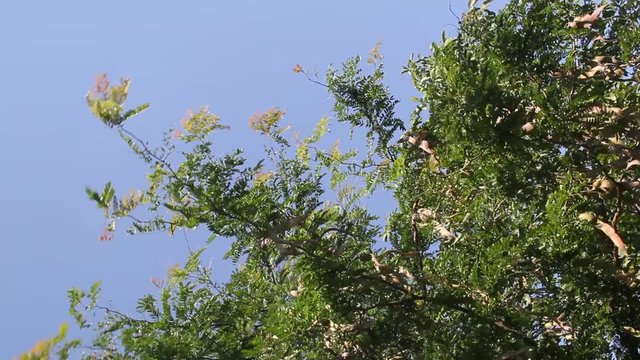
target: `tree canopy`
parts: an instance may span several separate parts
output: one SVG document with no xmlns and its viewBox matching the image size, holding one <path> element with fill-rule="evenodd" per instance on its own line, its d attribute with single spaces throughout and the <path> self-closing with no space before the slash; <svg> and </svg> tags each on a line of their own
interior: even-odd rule
<svg viewBox="0 0 640 360">
<path fill-rule="evenodd" d="M 70 290 L 71 311 L 81 327 L 91 327 L 84 312 L 101 309 L 104 317 L 91 329 L 97 336 L 86 359 L 523 359 L 640 359 L 640 264 L 637 253 L 640 229 L 640 91 L 640 3 L 634 0 L 588 1 L 513 0 L 497 13 L 475 0 L 459 21 L 457 35 L 433 44 L 429 56 L 412 56 L 405 68 L 419 94 L 412 117 L 403 120 L 394 113 L 398 101 L 383 83 L 384 71 L 378 47 L 373 49 L 366 65 L 358 56 L 329 71 L 322 83 L 335 101 L 333 120 L 346 123 L 365 141 L 354 149 L 322 148 L 330 118 L 321 118 L 312 134 L 297 140 L 288 134 L 283 119 L 286 114 L 277 108 L 253 115 L 249 125 L 268 139 L 265 158 L 254 162 L 244 157 L 241 149 L 225 155 L 215 151 L 213 139 L 225 131 L 224 121 L 205 108 L 185 119 L 181 128 L 170 131 L 157 150 L 126 129 L 127 120 L 148 108 L 146 104 L 126 111 L 129 80 L 113 85 L 103 76 L 86 98 L 93 113 L 121 136 L 150 169 L 148 188 L 119 196 L 109 183 L 102 190 L 86 189 L 108 219 L 102 239 L 109 240 L 117 222 L 130 225 L 130 233 L 207 228 L 210 243 L 224 237 L 233 240 L 227 254 L 238 266 L 226 283 L 214 283 L 209 269 L 199 261 L 205 247 L 192 253 L 183 266 L 172 269 L 158 296 L 148 295 L 138 300 L 137 316 L 99 306 L 97 285 L 89 291 Z M 365 205 L 375 200 L 374 190 L 394 195 L 393 213 L 382 220 Z M 75 341 L 62 346 L 62 356 L 80 343 Z M 301 65 L 293 71 L 309 76 Z M 60 342 L 60 335 L 49 342 L 52 347 Z"/>
</svg>

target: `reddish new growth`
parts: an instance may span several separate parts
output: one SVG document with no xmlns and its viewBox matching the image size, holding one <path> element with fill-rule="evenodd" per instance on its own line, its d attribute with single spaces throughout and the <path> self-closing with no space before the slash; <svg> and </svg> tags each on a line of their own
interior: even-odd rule
<svg viewBox="0 0 640 360">
<path fill-rule="evenodd" d="M 183 128 L 184 128 L 189 131 L 189 120 L 194 117 L 194 112 L 191 110 L 187 110 L 184 117 L 182 118 L 180 122 Z"/>
<path fill-rule="evenodd" d="M 111 230 L 108 228 L 104 228 L 102 233 L 100 237 L 100 241 L 108 241 L 112 239 Z"/>
<path fill-rule="evenodd" d="M 300 64 L 296 64 L 293 69 L 292 69 L 294 73 L 299 73 L 303 71 L 303 69 L 301 65 Z"/>
<path fill-rule="evenodd" d="M 151 280 L 152 284 L 158 288 L 162 288 L 164 281 L 161 279 L 157 277 L 152 277 Z"/>
<path fill-rule="evenodd" d="M 250 127 L 254 129 L 262 132 L 267 133 L 273 129 L 281 118 L 285 115 L 285 112 L 276 107 L 275 107 L 261 113 L 257 112 L 250 117 L 249 122 Z"/>
<path fill-rule="evenodd" d="M 100 73 L 96 78 L 94 87 L 91 91 L 93 96 L 96 96 L 102 94 L 106 92 L 109 86 L 109 82 L 106 73 Z"/>
</svg>

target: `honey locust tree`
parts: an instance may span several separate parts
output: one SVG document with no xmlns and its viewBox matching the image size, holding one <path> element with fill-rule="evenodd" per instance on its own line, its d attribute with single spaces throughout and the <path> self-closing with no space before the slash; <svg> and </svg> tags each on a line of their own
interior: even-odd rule
<svg viewBox="0 0 640 360">
<path fill-rule="evenodd" d="M 95 291 L 71 290 L 72 312 L 82 326 L 89 326 L 83 312 L 104 309 L 104 315 L 95 327 L 95 352 L 85 358 L 126 359 L 522 359 L 527 358 L 640 359 L 640 313 L 638 264 L 640 140 L 639 56 L 640 52 L 640 4 L 635 0 L 583 1 L 513 0 L 497 13 L 474 1 L 459 22 L 457 35 L 433 44 L 429 56 L 412 56 L 405 69 L 419 94 L 416 109 L 409 119 L 399 119 L 393 111 L 397 101 L 383 84 L 383 69 L 377 48 L 371 53 L 370 64 L 362 64 L 357 57 L 328 72 L 325 85 L 335 101 L 335 120 L 352 126 L 354 136 L 366 139 L 360 148 L 341 150 L 338 146 L 322 150 L 328 119 L 322 119 L 314 132 L 302 140 L 292 141 L 281 121 L 285 113 L 276 108 L 253 116 L 250 125 L 269 139 L 265 159 L 251 162 L 239 150 L 226 155 L 216 152 L 215 137 L 224 130 L 223 121 L 205 109 L 191 116 L 155 150 L 126 129 L 126 120 L 147 107 L 124 110 L 129 81 L 111 87 L 103 77 L 87 98 L 92 111 L 106 124 L 114 129 L 150 167 L 149 188 L 117 198 L 111 186 L 88 192 L 109 218 L 103 239 L 110 238 L 115 221 L 131 222 L 131 232 L 207 228 L 212 242 L 222 237 L 234 240 L 226 255 L 239 265 L 226 283 L 213 283 L 210 269 L 200 264 L 201 251 L 195 251 L 182 267 L 174 269 L 158 295 L 139 298 L 137 316 L 99 307 Z M 388 218 L 380 219 L 367 205 L 375 201 L 374 190 L 393 194 L 396 208 Z M 308 74 L 299 65 L 293 71 Z"/>
</svg>

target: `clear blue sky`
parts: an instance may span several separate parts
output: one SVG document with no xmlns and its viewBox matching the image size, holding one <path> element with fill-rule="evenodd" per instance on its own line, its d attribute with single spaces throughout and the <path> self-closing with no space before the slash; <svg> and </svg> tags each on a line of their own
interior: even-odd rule
<svg viewBox="0 0 640 360">
<path fill-rule="evenodd" d="M 406 117 L 412 107 L 407 99 L 414 94 L 409 77 L 399 73 L 411 53 L 428 53 L 431 42 L 439 39 L 443 29 L 453 35 L 457 19 L 448 11 L 449 0 L 365 1 L 115 1 L 106 2 L 84 1 L 6 1 L 0 8 L 0 119 L 3 131 L 0 149 L 0 359 L 7 359 L 29 349 L 37 339 L 52 336 L 61 322 L 70 322 L 66 292 L 71 287 L 87 288 L 93 281 L 102 281 L 102 301 L 122 310 L 133 310 L 137 298 L 148 292 L 158 292 L 149 279 L 164 276 L 168 267 L 185 259 L 187 251 L 182 235 L 172 238 L 165 234 L 130 237 L 119 231 L 111 242 L 98 241 L 104 221 L 99 210 L 86 198 L 85 185 L 98 187 L 111 179 L 119 194 L 144 185 L 147 170 L 118 137 L 90 114 L 83 100 L 97 73 L 106 72 L 113 81 L 125 76 L 133 80 L 129 104 L 151 103 L 151 109 L 130 123 L 130 129 L 152 142 L 159 139 L 163 131 L 177 125 L 187 110 L 206 105 L 234 129 L 218 143 L 223 150 L 242 146 L 254 160 L 263 152 L 257 137 L 249 134 L 247 120 L 253 112 L 277 106 L 287 110 L 287 120 L 300 130 L 309 129 L 322 115 L 331 115 L 331 103 L 324 89 L 308 82 L 291 70 L 298 63 L 323 75 L 331 63 L 337 65 L 353 55 L 364 55 L 381 40 L 388 84 L 402 102 L 400 115 Z M 229 273 L 228 265 L 214 259 L 213 268 L 219 277 Z M 466 11 L 467 0 L 450 0 L 456 14 Z M 193 232 L 188 239 L 196 246 L 205 240 L 203 235 Z M 214 244 L 218 252 L 229 244 Z"/>
</svg>

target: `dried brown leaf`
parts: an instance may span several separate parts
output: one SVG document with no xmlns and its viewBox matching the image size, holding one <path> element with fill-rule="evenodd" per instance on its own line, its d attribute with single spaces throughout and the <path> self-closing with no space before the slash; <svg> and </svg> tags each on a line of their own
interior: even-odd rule
<svg viewBox="0 0 640 360">
<path fill-rule="evenodd" d="M 599 42 L 606 43 L 613 42 L 616 40 L 612 39 L 608 39 L 603 36 L 603 35 L 600 34 L 594 38 L 593 41 L 596 42 L 596 41 Z"/>
<path fill-rule="evenodd" d="M 606 63 L 617 64 L 618 62 L 618 60 L 614 57 L 604 55 L 594 56 L 594 61 L 597 63 L 603 64 Z"/>
<path fill-rule="evenodd" d="M 614 245 L 618 250 L 618 255 L 624 258 L 627 254 L 627 250 L 626 245 L 614 227 L 607 223 L 598 219 L 597 220 L 596 227 L 600 230 L 606 235 L 607 235 Z"/>
<path fill-rule="evenodd" d="M 607 69 L 605 65 L 601 64 L 600 64 L 593 67 L 586 72 L 586 73 L 579 76 L 580 79 L 587 79 L 592 78 L 598 74 L 601 73 L 605 72 Z"/>
<path fill-rule="evenodd" d="M 535 122 L 527 122 L 526 124 L 522 125 L 521 129 L 525 132 L 530 132 L 534 130 L 535 126 Z"/>
<path fill-rule="evenodd" d="M 435 228 L 434 226 L 434 231 L 444 238 L 450 240 L 450 239 L 454 239 L 455 237 L 454 233 L 448 230 L 444 225 L 440 224 L 438 224 Z"/>
<path fill-rule="evenodd" d="M 431 220 L 435 219 L 436 215 L 434 211 L 431 209 L 425 208 L 421 208 L 416 211 L 421 222 L 427 222 Z"/>
<path fill-rule="evenodd" d="M 595 9 L 592 13 L 583 15 L 581 16 L 575 17 L 573 21 L 568 23 L 567 26 L 575 28 L 590 28 L 598 19 L 600 15 L 604 9 L 608 4 L 603 4 Z"/>
<path fill-rule="evenodd" d="M 636 190 L 640 189 L 640 181 L 636 180 L 632 181 L 626 181 L 618 183 L 623 190 Z"/>
<path fill-rule="evenodd" d="M 634 159 L 630 161 L 627 164 L 626 168 L 627 170 L 635 166 L 636 166 L 640 165 L 640 160 L 638 159 Z"/>
</svg>

